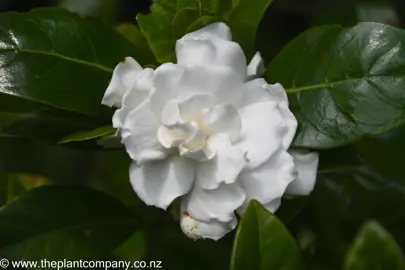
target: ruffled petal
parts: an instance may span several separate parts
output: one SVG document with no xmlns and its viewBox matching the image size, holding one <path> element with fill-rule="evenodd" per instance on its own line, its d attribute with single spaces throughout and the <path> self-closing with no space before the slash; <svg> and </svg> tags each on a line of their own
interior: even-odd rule
<svg viewBox="0 0 405 270">
<path fill-rule="evenodd" d="M 142 71 L 142 68 L 137 61 L 130 57 L 126 57 L 123 62 L 119 63 L 114 70 L 112 78 L 110 83 L 105 93 L 101 103 L 107 106 L 112 107 L 112 106 L 120 108 L 121 107 L 124 94 L 131 89 L 136 79 L 138 74 Z"/>
<path fill-rule="evenodd" d="M 256 52 L 256 53 L 250 62 L 247 68 L 247 76 L 251 76 L 255 77 L 260 75 L 264 70 L 264 62 L 260 53 L 261 52 Z"/>
<path fill-rule="evenodd" d="M 113 118 L 113 128 L 121 128 L 125 120 L 125 119 L 129 112 L 141 104 L 150 94 L 151 90 L 153 86 L 153 77 L 154 69 L 146 68 L 139 73 L 137 77 L 131 90 L 128 91 L 124 94 L 122 106 L 121 108 L 115 111 Z"/>
<path fill-rule="evenodd" d="M 159 119 L 161 117 L 163 109 L 170 100 L 175 99 L 183 100 L 197 94 L 213 96 L 216 101 L 216 104 L 225 103 L 235 104 L 239 102 L 242 94 L 242 89 L 243 82 L 235 72 L 229 68 L 223 67 L 197 66 L 191 66 L 186 68 L 179 65 L 169 64 L 164 64 L 155 70 L 155 77 L 154 82 L 155 90 L 151 96 L 151 101 L 152 109 Z"/>
<path fill-rule="evenodd" d="M 317 152 L 313 152 L 302 150 L 289 150 L 290 154 L 292 155 L 294 159 L 295 169 L 298 175 L 296 179 L 288 185 L 286 192 L 290 195 L 307 195 L 312 192 L 315 185 L 318 167 L 319 155 Z"/>
<path fill-rule="evenodd" d="M 199 30 L 186 35 L 176 42 L 176 50 L 177 62 L 180 64 L 189 66 L 196 65 L 209 65 L 230 67 L 244 80 L 247 74 L 246 59 L 243 51 L 239 44 L 231 41 L 231 35 L 229 27 L 222 23 L 214 23 Z"/>
<path fill-rule="evenodd" d="M 207 116 L 203 119 L 202 128 L 206 134 L 214 134 L 223 133 L 227 134 L 232 142 L 236 141 L 239 138 L 242 124 L 237 109 L 233 106 L 229 104 L 222 104 L 215 106 L 212 110 L 207 113 Z"/>
<path fill-rule="evenodd" d="M 283 145 L 285 149 L 289 149 L 290 146 L 295 136 L 298 125 L 298 123 L 294 115 L 289 108 L 289 103 L 287 95 L 282 85 L 278 83 L 272 85 L 268 84 L 267 88 L 271 95 L 271 99 L 278 102 L 282 113 L 283 114 L 286 127 L 286 133 L 283 138 Z"/>
<path fill-rule="evenodd" d="M 234 211 L 242 205 L 246 198 L 244 190 L 236 183 L 227 185 L 226 184 L 220 185 L 217 189 L 209 190 L 202 189 L 198 184 L 195 184 L 191 192 L 184 197 L 182 201 L 185 212 L 186 211 L 194 218 L 201 221 L 208 222 L 215 220 L 221 222 L 229 222 L 235 218 Z"/>
<path fill-rule="evenodd" d="M 189 160 L 179 157 L 170 157 L 162 161 L 149 162 L 140 167 L 134 162 L 131 164 L 130 171 L 130 180 L 133 188 L 141 200 L 150 205 L 165 209 L 169 206 L 174 199 L 189 192 L 193 184 L 194 180 L 195 172 L 193 163 Z"/>
<path fill-rule="evenodd" d="M 261 103 L 257 103 L 244 107 L 238 111 L 242 121 L 242 128 L 240 138 L 235 145 L 241 149 L 245 154 L 247 162 L 245 170 L 250 170 L 259 166 L 265 162 L 279 149 L 286 132 L 285 122 L 277 102 L 263 102 Z"/>
<path fill-rule="evenodd" d="M 280 147 L 277 152 L 272 155 L 272 157 L 259 167 L 252 171 L 243 173 L 239 176 L 238 180 L 240 183 L 246 194 L 246 199 L 243 205 L 238 210 L 238 214 L 242 215 L 251 200 L 254 199 L 258 200 L 262 205 L 271 204 L 268 206 L 273 212 L 278 209 L 279 204 L 275 204 L 274 200 L 280 199 L 283 195 L 287 187 L 296 177 L 296 173 L 294 167 L 293 157 Z"/>
<path fill-rule="evenodd" d="M 126 149 L 131 158 L 140 164 L 151 160 L 164 159 L 168 154 L 166 149 L 160 143 L 157 135 L 158 129 L 160 125 L 155 116 L 150 109 L 150 103 L 148 99 L 129 113 L 125 120 L 121 133 L 122 140 L 126 147 Z"/>
<path fill-rule="evenodd" d="M 286 133 L 283 137 L 283 148 L 288 149 L 294 137 L 297 129 L 298 123 L 295 117 L 289 108 L 288 98 L 284 89 L 281 84 L 277 83 L 272 85 L 267 83 L 263 78 L 259 78 L 248 81 L 243 86 L 241 102 L 238 106 L 242 108 L 256 103 L 270 101 L 279 103 L 279 107 L 282 114 L 283 115 L 286 128 Z"/>
<path fill-rule="evenodd" d="M 196 179 L 200 186 L 205 189 L 214 189 L 219 187 L 221 183 L 230 184 L 235 182 L 239 174 L 246 164 L 244 153 L 239 148 L 232 146 L 232 145 L 228 136 L 224 134 L 218 134 L 209 137 L 207 141 L 207 152 L 213 152 L 217 154 L 211 159 L 197 164 L 197 174 Z"/>
<path fill-rule="evenodd" d="M 181 213 L 180 220 L 180 226 L 184 234 L 190 238 L 194 240 L 201 239 L 207 239 L 218 240 L 226 234 L 231 231 L 235 229 L 237 224 L 236 216 L 232 221 L 225 223 L 214 221 L 207 222 L 199 221 L 191 217 L 186 211 Z"/>
</svg>

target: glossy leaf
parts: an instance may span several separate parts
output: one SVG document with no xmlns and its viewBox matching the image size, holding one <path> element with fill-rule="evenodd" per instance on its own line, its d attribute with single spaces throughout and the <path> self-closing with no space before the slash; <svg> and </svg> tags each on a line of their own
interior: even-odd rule
<svg viewBox="0 0 405 270">
<path fill-rule="evenodd" d="M 104 126 L 93 130 L 87 131 L 83 131 L 76 133 L 72 134 L 61 139 L 58 143 L 61 144 L 70 143 L 68 142 L 82 141 L 89 140 L 101 137 L 112 134 L 116 133 L 116 129 L 111 127 L 112 126 Z"/>
<path fill-rule="evenodd" d="M 273 0 L 236 0 L 233 5 L 233 7 L 229 15 L 228 21 L 232 29 L 233 40 L 239 43 L 244 50 L 247 57 L 248 58 L 252 57 L 255 52 L 255 45 L 256 35 L 257 29 L 262 18 L 268 7 L 269 7 Z"/>
<path fill-rule="evenodd" d="M 0 214 L 0 254 L 7 254 L 14 259 L 26 259 L 37 260 L 43 258 L 74 258 L 81 257 L 94 250 L 101 254 L 106 254 L 114 249 L 134 231 L 141 226 L 139 219 L 124 206 L 114 199 L 104 194 L 88 188 L 73 186 L 48 186 L 35 189 L 16 200 L 4 206 Z M 88 251 L 75 251 L 77 246 L 92 248 Z M 56 248 L 64 245 L 63 249 Z"/>
<path fill-rule="evenodd" d="M 253 270 L 276 269 L 289 269 L 294 270 L 303 269 L 302 258 L 294 239 L 278 218 L 265 209 L 259 202 L 252 200 L 248 208 L 242 217 L 235 237 L 231 265 L 231 270 Z"/>
<path fill-rule="evenodd" d="M 344 270 L 375 270 L 384 269 L 401 270 L 405 269 L 405 259 L 400 248 L 395 241 L 395 240 L 377 221 L 368 221 L 360 230 L 351 248 L 348 252 L 345 263 Z"/>
<path fill-rule="evenodd" d="M 300 125 L 294 142 L 295 146 L 319 149 L 342 146 L 358 140 L 367 135 L 375 135 L 383 133 L 405 122 L 404 112 L 405 104 L 405 98 L 403 91 L 405 84 L 405 49 L 402 45 L 405 41 L 405 31 L 386 25 L 375 23 L 361 23 L 354 27 L 345 29 L 338 26 L 327 26 L 315 28 L 305 32 L 288 44 L 275 58 L 268 67 L 267 78 L 269 82 L 281 82 L 288 94 L 291 108 L 298 120 Z"/>
<path fill-rule="evenodd" d="M 175 35 L 171 26 L 171 22 L 164 16 L 157 13 L 152 13 L 147 15 L 142 14 L 138 14 L 136 18 L 142 32 L 145 36 L 151 49 L 153 52 L 158 62 L 162 63 L 167 62 L 175 62 L 175 54 L 174 49 L 176 38 L 175 40 Z"/>
<path fill-rule="evenodd" d="M 151 9 L 153 13 L 158 13 L 165 16 L 168 20 L 172 20 L 178 11 L 182 9 L 188 8 L 189 9 L 193 9 L 200 12 L 200 15 L 203 10 L 208 11 L 212 15 L 225 15 L 232 7 L 232 0 L 172 0 L 154 0 Z"/>
<path fill-rule="evenodd" d="M 99 103 L 111 78 L 113 67 L 126 56 L 135 56 L 141 63 L 145 64 L 142 54 L 138 54 L 137 48 L 111 28 L 107 27 L 96 19 L 86 18 L 62 9 L 48 8 L 42 8 L 26 13 L 7 12 L 0 15 L 0 72 L 0 136 L 7 136 L 48 138 L 56 141 L 67 134 L 97 127 L 110 122 L 111 111 Z"/>
<path fill-rule="evenodd" d="M 147 61 L 145 61 L 146 65 L 144 63 L 144 67 L 152 65 L 154 65 L 157 63 L 152 51 L 151 50 L 147 42 L 146 38 L 140 30 L 138 26 L 133 24 L 128 23 L 124 23 L 117 26 L 116 30 L 129 40 L 132 44 L 136 46 L 139 53 L 137 53 L 136 57 L 138 57 L 142 54 L 142 59 L 147 59 Z"/>
<path fill-rule="evenodd" d="M 174 30 L 176 39 L 178 39 L 188 33 L 188 29 L 190 25 L 191 25 L 196 21 L 203 16 L 208 15 L 205 11 L 206 10 L 201 11 L 193 9 L 187 8 L 185 8 L 176 13 L 171 23 L 173 30 Z"/>
</svg>

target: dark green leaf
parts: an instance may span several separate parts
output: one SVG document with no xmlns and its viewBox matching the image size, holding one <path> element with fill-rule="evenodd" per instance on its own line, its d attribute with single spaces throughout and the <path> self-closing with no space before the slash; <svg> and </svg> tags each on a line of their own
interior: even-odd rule
<svg viewBox="0 0 405 270">
<path fill-rule="evenodd" d="M 212 15 L 225 15 L 232 7 L 232 0 L 154 0 L 151 9 L 153 13 L 158 13 L 166 17 L 170 21 L 173 19 L 177 12 L 184 8 L 193 9 L 200 13 L 204 10 L 208 11 Z"/>
<path fill-rule="evenodd" d="M 113 251 L 112 255 L 114 259 L 121 260 L 133 261 L 137 260 L 141 260 L 144 258 L 147 251 L 147 241 L 146 236 L 144 231 L 137 231 L 132 235 L 124 242 Z"/>
<path fill-rule="evenodd" d="M 15 136 L 48 138 L 52 140 L 56 140 L 70 133 L 93 128 L 110 122 L 111 111 L 100 104 L 103 95 L 111 77 L 114 66 L 126 56 L 133 56 L 142 64 L 147 64 L 144 60 L 142 53 L 138 54 L 137 48 L 115 31 L 95 19 L 85 18 L 62 9 L 48 8 L 34 10 L 28 13 L 8 12 L 0 15 L 0 70 L 2 75 L 0 79 L 0 136 Z M 100 119 L 94 117 L 107 117 Z"/>
<path fill-rule="evenodd" d="M 207 12 L 195 10 L 196 9 L 185 8 L 176 13 L 176 14 L 173 19 L 171 24 L 173 29 L 174 30 L 176 39 L 178 39 L 188 33 L 188 29 L 190 25 L 191 25 L 196 21 L 202 16 L 207 15 Z"/>
<path fill-rule="evenodd" d="M 164 16 L 158 13 L 152 13 L 147 15 L 142 14 L 138 14 L 136 18 L 142 32 L 145 36 L 151 49 L 153 52 L 158 62 L 162 63 L 167 62 L 175 62 L 175 41 L 176 43 L 175 35 L 171 26 L 171 22 Z"/>
<path fill-rule="evenodd" d="M 300 35 L 284 48 L 269 65 L 267 78 L 269 82 L 280 82 L 285 88 L 289 96 L 291 108 L 298 120 L 300 125 L 294 142 L 295 146 L 320 149 L 345 145 L 358 140 L 367 135 L 375 135 L 383 133 L 399 125 L 405 121 L 404 113 L 405 99 L 403 92 L 405 85 L 405 50 L 403 46 L 405 39 L 405 31 L 377 23 L 361 23 L 354 27 L 346 29 L 336 26 L 329 26 L 314 28 Z"/>
<path fill-rule="evenodd" d="M 256 32 L 260 22 L 265 12 L 272 2 L 272 0 L 257 0 L 253 1 L 249 0 L 236 0 L 234 4 L 231 12 L 229 16 L 229 23 L 232 29 L 233 40 L 239 43 L 243 49 L 247 57 L 248 58 L 252 57 L 255 52 L 255 48 Z"/>
<path fill-rule="evenodd" d="M 241 220 L 235 237 L 231 265 L 231 270 L 258 270 L 273 269 L 294 270 L 303 269 L 301 255 L 293 237 L 289 233 L 282 223 L 272 214 L 268 211 L 258 202 L 253 200 L 244 214 Z"/>
<path fill-rule="evenodd" d="M 157 63 L 152 51 L 151 50 L 149 46 L 145 37 L 139 29 L 137 25 L 132 24 L 128 23 L 124 23 L 117 26 L 116 29 L 121 34 L 134 44 L 139 52 L 136 56 L 137 57 L 141 55 L 143 59 L 148 59 L 147 64 L 143 66 L 145 67 L 150 66 L 150 65 L 154 65 Z"/>
<path fill-rule="evenodd" d="M 84 131 L 72 134 L 61 139 L 58 143 L 59 144 L 63 144 L 71 142 L 89 140 L 101 137 L 112 134 L 116 132 L 116 129 L 110 126 L 104 126 L 93 130 L 88 131 Z"/>
<path fill-rule="evenodd" d="M 405 151 L 405 126 L 403 125 L 374 138 L 366 138 L 355 144 L 355 148 L 363 160 L 384 174 L 395 180 L 405 184 L 405 171 L 403 167 L 403 155 Z"/>
<path fill-rule="evenodd" d="M 139 219 L 120 203 L 114 199 L 104 194 L 88 188 L 73 186 L 46 186 L 35 189 L 3 207 L 0 213 L 0 254 L 6 255 L 11 259 L 23 259 L 37 260 L 41 258 L 53 259 L 87 257 L 88 253 L 106 254 L 110 252 L 137 229 L 141 226 Z"/>
<path fill-rule="evenodd" d="M 369 221 L 362 227 L 346 257 L 344 270 L 378 270 L 382 269 L 399 270 L 405 269 L 405 260 L 401 250 L 391 235 L 376 221 Z"/>
</svg>

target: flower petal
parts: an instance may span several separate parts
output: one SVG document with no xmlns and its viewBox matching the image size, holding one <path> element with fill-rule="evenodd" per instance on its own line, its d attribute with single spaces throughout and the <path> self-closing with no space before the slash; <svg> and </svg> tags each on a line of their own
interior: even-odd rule
<svg viewBox="0 0 405 270">
<path fill-rule="evenodd" d="M 205 222 L 196 220 L 192 217 L 185 211 L 181 213 L 180 220 L 180 226 L 184 234 L 190 238 L 194 240 L 201 239 L 206 239 L 206 238 L 214 240 L 218 240 L 226 234 L 236 228 L 237 222 L 236 216 L 232 221 L 225 223 L 220 222 L 216 221 Z"/>
<path fill-rule="evenodd" d="M 260 52 L 256 52 L 256 53 L 250 62 L 247 68 L 247 75 L 250 76 L 259 76 L 264 70 L 264 60 L 263 60 L 261 55 Z"/>
<path fill-rule="evenodd" d="M 150 103 L 148 99 L 129 113 L 125 120 L 121 133 L 122 140 L 126 147 L 126 149 L 131 158 L 141 164 L 147 161 L 159 159 L 164 159 L 167 155 L 167 151 L 160 143 L 157 136 L 157 132 L 160 125 L 155 116 L 150 109 Z"/>
<path fill-rule="evenodd" d="M 288 185 L 286 192 L 290 195 L 308 195 L 313 189 L 315 185 L 318 167 L 319 155 L 317 152 L 302 151 L 296 150 L 289 150 L 290 154 L 292 155 L 294 159 L 295 169 L 298 173 L 298 177 L 292 182 Z"/>
<path fill-rule="evenodd" d="M 138 75 L 131 90 L 127 91 L 124 95 L 122 104 L 121 108 L 115 111 L 113 118 L 113 128 L 121 128 L 123 124 L 128 113 L 139 105 L 148 97 L 153 86 L 153 77 L 154 69 L 146 68 L 141 71 Z"/>
<path fill-rule="evenodd" d="M 229 68 L 220 67 L 198 66 L 192 66 L 185 68 L 179 65 L 169 64 L 164 64 L 155 70 L 155 77 L 154 82 L 155 90 L 151 96 L 152 109 L 160 119 L 163 109 L 168 102 L 173 99 L 186 99 L 196 94 L 209 95 L 213 96 L 217 104 L 222 103 L 227 103 L 234 104 L 238 103 L 241 97 L 243 81 L 234 71 Z"/>
<path fill-rule="evenodd" d="M 194 167 L 192 162 L 181 157 L 176 157 L 174 156 L 162 161 L 149 162 L 140 167 L 134 162 L 131 164 L 130 171 L 130 180 L 133 188 L 141 200 L 150 205 L 165 209 L 169 206 L 174 199 L 189 192 L 194 182 Z"/>
<path fill-rule="evenodd" d="M 180 64 L 189 66 L 196 65 L 224 66 L 232 68 L 244 80 L 247 74 L 246 59 L 243 51 L 239 44 L 231 41 L 231 33 L 229 27 L 222 23 L 214 23 L 199 30 L 186 35 L 176 42 L 176 50 L 177 62 Z"/>
<path fill-rule="evenodd" d="M 286 132 L 285 122 L 277 102 L 263 102 L 261 103 L 257 103 L 244 107 L 238 111 L 242 121 L 242 128 L 240 138 L 235 145 L 245 152 L 247 162 L 245 170 L 250 170 L 259 166 L 265 162 L 277 151 L 278 151 Z"/>
<path fill-rule="evenodd" d="M 275 199 L 268 203 L 263 205 L 267 210 L 274 214 L 280 206 L 281 204 L 282 199 L 280 198 L 276 198 L 278 199 Z"/>
<path fill-rule="evenodd" d="M 124 94 L 131 89 L 136 79 L 138 74 L 142 71 L 142 68 L 137 61 L 130 57 L 126 57 L 123 62 L 119 63 L 114 70 L 112 78 L 110 83 L 105 93 L 101 103 L 104 105 L 111 107 L 121 107 Z"/>
<path fill-rule="evenodd" d="M 208 112 L 206 117 L 203 121 L 203 130 L 208 134 L 214 134 L 223 133 L 227 134 L 232 142 L 236 141 L 240 135 L 242 123 L 237 110 L 233 105 L 227 104 L 222 104 L 215 106 L 212 110 Z"/>
<path fill-rule="evenodd" d="M 246 164 L 244 154 L 239 148 L 232 146 L 232 145 L 228 136 L 224 134 L 219 134 L 208 137 L 206 149 L 208 148 L 207 152 L 213 152 L 217 154 L 211 159 L 204 162 L 197 163 L 197 174 L 196 179 L 201 187 L 205 189 L 214 189 L 219 187 L 221 183 L 231 184 L 235 182 L 239 174 Z"/>
<path fill-rule="evenodd" d="M 282 114 L 283 114 L 286 127 L 286 133 L 283 138 L 283 145 L 285 149 L 289 148 L 295 136 L 298 125 L 297 120 L 294 115 L 289 108 L 289 103 L 287 95 L 282 85 L 278 83 L 272 85 L 268 84 L 267 88 L 271 95 L 272 100 L 276 101 L 279 103 Z"/>
<path fill-rule="evenodd" d="M 209 222 L 212 220 L 216 220 L 220 222 L 230 222 L 235 216 L 234 211 L 242 205 L 246 198 L 244 190 L 236 183 L 234 184 L 226 184 L 220 185 L 217 189 L 209 190 L 202 189 L 198 184 L 195 184 L 192 190 L 182 201 L 184 209 L 194 218 L 205 222 Z"/>
<path fill-rule="evenodd" d="M 288 149 L 295 135 L 297 129 L 298 123 L 295 117 L 289 108 L 288 98 L 284 89 L 281 84 L 277 83 L 272 85 L 267 83 L 263 78 L 259 78 L 248 81 L 244 84 L 242 92 L 241 104 L 239 106 L 243 108 L 244 107 L 257 103 L 269 101 L 277 102 L 284 118 L 286 129 L 286 133 L 283 137 L 283 145 L 285 149 Z"/>
<path fill-rule="evenodd" d="M 243 205 L 238 210 L 238 214 L 242 215 L 251 200 L 254 199 L 258 200 L 261 204 L 265 205 L 271 203 L 269 206 L 274 212 L 279 205 L 274 205 L 274 200 L 280 199 L 283 195 L 287 187 L 296 177 L 296 173 L 294 170 L 294 166 L 293 157 L 280 147 L 277 152 L 272 155 L 272 157 L 259 167 L 252 171 L 243 173 L 239 176 L 238 180 L 240 183 L 246 194 L 246 199 Z"/>
</svg>

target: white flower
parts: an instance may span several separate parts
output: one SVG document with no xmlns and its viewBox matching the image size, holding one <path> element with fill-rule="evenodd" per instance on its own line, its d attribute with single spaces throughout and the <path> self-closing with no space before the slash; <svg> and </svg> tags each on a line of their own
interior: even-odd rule
<svg viewBox="0 0 405 270">
<path fill-rule="evenodd" d="M 256 77 L 264 69 L 261 57 L 258 52 L 249 65 L 240 46 L 231 39 L 230 29 L 224 23 L 215 23 L 183 37 L 177 41 L 176 48 L 177 64 L 164 63 L 155 70 L 143 68 L 133 59 L 128 57 L 115 68 L 111 82 L 102 101 L 105 105 L 119 107 L 113 117 L 113 126 L 117 128 L 128 153 L 133 160 L 130 170 L 131 183 L 138 196 L 147 204 L 166 209 L 176 197 L 182 196 L 181 228 L 189 237 L 218 239 L 237 226 L 236 212 L 242 214 L 251 199 L 256 199 L 271 211 L 276 211 L 285 192 L 294 195 L 305 195 L 312 191 L 315 181 L 318 162 L 318 153 L 288 151 L 296 131 L 297 121 L 289 109 L 286 93 L 280 84 L 268 85 L 264 79 Z"/>
</svg>

